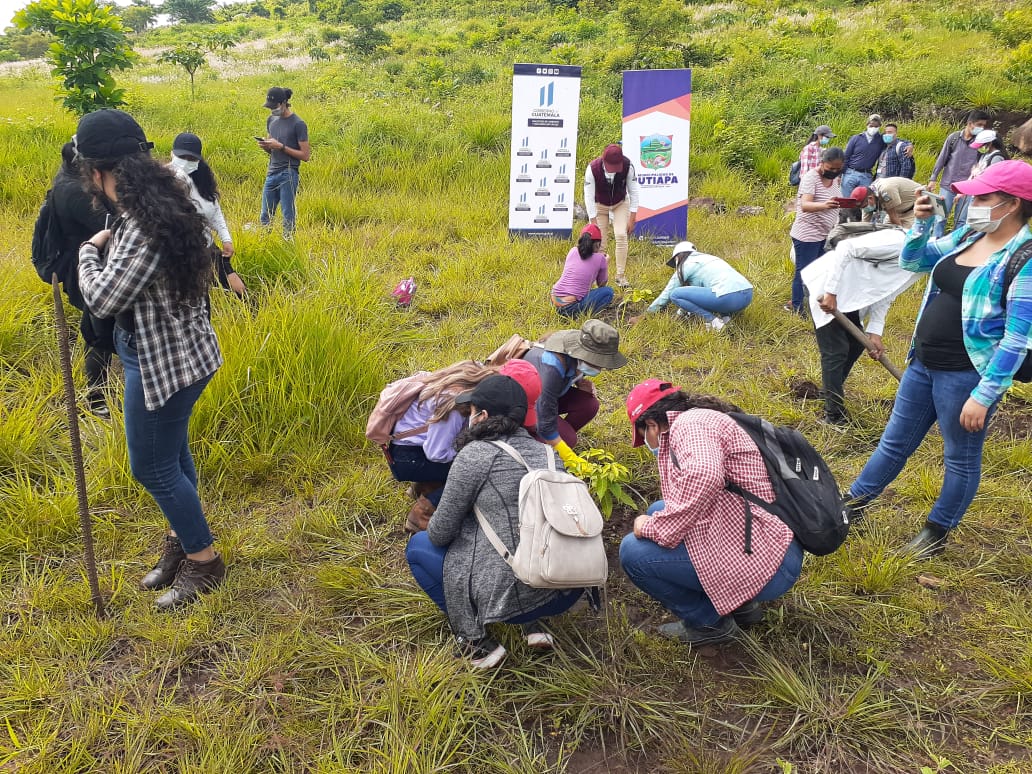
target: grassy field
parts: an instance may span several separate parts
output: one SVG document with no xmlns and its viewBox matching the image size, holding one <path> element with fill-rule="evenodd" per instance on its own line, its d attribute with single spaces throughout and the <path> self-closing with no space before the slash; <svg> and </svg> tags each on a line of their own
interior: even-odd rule
<svg viewBox="0 0 1032 774">
<path fill-rule="evenodd" d="M 101 579 L 112 615 L 94 620 L 84 577 L 51 302 L 27 260 L 32 221 L 75 121 L 56 106 L 45 71 L 31 68 L 0 74 L 6 109 L 0 121 L 0 260 L 5 278 L 0 313 L 0 772 L 670 772 L 701 774 L 868 772 L 1032 772 L 1032 422 L 1028 387 L 1010 392 L 990 431 L 981 490 L 944 557 L 914 564 L 894 551 L 919 528 L 942 480 L 941 441 L 934 433 L 872 513 L 869 525 L 830 558 L 808 558 L 801 580 L 743 645 L 689 651 L 650 633 L 666 615 L 613 570 L 606 616 L 581 611 L 557 621 L 558 653 L 536 658 L 507 632 L 510 657 L 496 673 L 472 675 L 454 657 L 446 622 L 411 579 L 403 558 L 406 497 L 361 433 L 380 386 L 401 374 L 486 354 L 515 331 L 532 337 L 563 326 L 546 300 L 569 244 L 509 241 L 506 231 L 511 63 L 564 60 L 585 65 L 578 166 L 619 135 L 619 70 L 638 61 L 674 67 L 695 56 L 691 195 L 714 198 L 724 212 L 691 211 L 690 239 L 740 268 L 758 287 L 755 303 L 719 335 L 661 314 L 631 329 L 616 315 L 629 365 L 598 380 L 603 409 L 585 437 L 631 468 L 637 510 L 616 510 L 605 533 L 613 551 L 636 513 L 659 492 L 649 453 L 631 449 L 622 397 L 642 377 L 662 376 L 801 429 L 827 456 L 843 486 L 858 472 L 879 438 L 894 394 L 892 378 L 865 357 L 846 386 L 856 426 L 841 436 L 818 425 L 822 406 L 799 386 L 820 380 L 816 348 L 808 324 L 781 311 L 789 286 L 786 168 L 813 125 L 829 122 L 844 141 L 873 109 L 901 120 L 901 135 L 917 141 L 920 179 L 961 111 L 975 105 L 1008 114 L 1032 108 L 1031 91 L 1002 73 L 1022 48 L 1004 37 L 1022 30 L 1018 4 L 981 2 L 961 9 L 942 3 L 656 5 L 656 15 L 675 13 L 674 37 L 633 35 L 619 26 L 635 4 L 533 9 L 492 2 L 416 7 L 385 26 L 391 41 L 375 58 L 360 58 L 311 17 L 227 23 L 247 40 L 200 72 L 194 101 L 185 77 L 147 55 L 125 80 L 134 113 L 164 156 L 178 131 L 197 131 L 217 174 L 252 306 L 215 294 L 213 317 L 227 361 L 199 402 L 192 427 L 204 501 L 231 572 L 227 585 L 181 616 L 159 614 L 135 583 L 153 560 L 163 525 L 154 503 L 130 477 L 120 421 L 82 420 Z M 249 138 L 264 128 L 264 90 L 275 83 L 295 89 L 294 108 L 310 125 L 314 158 L 303 168 L 296 242 L 243 227 L 256 219 L 265 160 Z M 660 248 L 632 242 L 629 272 L 637 289 L 659 290 L 669 275 Z M 892 359 L 903 361 L 921 290 L 917 286 L 892 308 L 885 338 Z M 394 310 L 388 290 L 410 274 L 421 284 L 413 310 Z M 158 48 L 194 30 L 149 32 L 139 47 Z M 736 216 L 742 204 L 762 204 L 761 215 Z M 314 45 L 331 53 L 330 61 L 310 61 Z"/>
</svg>

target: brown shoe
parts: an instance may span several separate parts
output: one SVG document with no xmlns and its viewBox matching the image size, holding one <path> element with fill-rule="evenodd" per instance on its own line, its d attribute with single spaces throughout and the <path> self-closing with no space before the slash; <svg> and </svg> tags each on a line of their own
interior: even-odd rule
<svg viewBox="0 0 1032 774">
<path fill-rule="evenodd" d="M 158 598 L 155 603 L 159 609 L 169 610 L 195 601 L 199 595 L 213 589 L 222 583 L 226 574 L 226 567 L 220 554 L 216 554 L 215 558 L 206 562 L 197 561 L 186 558 L 170 590 Z"/>
<path fill-rule="evenodd" d="M 160 558 L 152 570 L 146 574 L 140 582 L 141 588 L 149 590 L 156 590 L 168 587 L 175 579 L 186 556 L 185 552 L 178 537 L 166 534 Z"/>
<path fill-rule="evenodd" d="M 421 495 L 413 505 L 408 514 L 405 526 L 405 531 L 414 534 L 421 531 L 426 530 L 428 523 L 436 508 L 426 497 Z"/>
</svg>

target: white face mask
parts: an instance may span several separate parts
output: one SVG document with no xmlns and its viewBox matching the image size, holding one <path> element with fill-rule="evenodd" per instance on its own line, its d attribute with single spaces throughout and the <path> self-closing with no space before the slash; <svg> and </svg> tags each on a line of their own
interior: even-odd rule
<svg viewBox="0 0 1032 774">
<path fill-rule="evenodd" d="M 879 133 L 879 127 L 869 127 L 866 129 L 866 133 L 868 136 L 873 138 L 875 136 Z"/>
<path fill-rule="evenodd" d="M 992 211 L 996 208 L 1008 202 L 999 202 L 991 206 L 979 206 L 975 205 L 969 206 L 966 224 L 974 230 L 984 233 L 990 233 L 995 232 L 1006 216 L 996 220 L 992 220 Z"/>
<path fill-rule="evenodd" d="M 278 107 L 271 110 L 271 115 L 277 117 L 282 116 L 283 112 L 283 107 Z"/>
<path fill-rule="evenodd" d="M 478 412 L 472 415 L 468 418 L 467 427 L 471 429 L 477 424 L 480 423 L 473 420 L 480 415 L 479 414 L 484 412 Z"/>
<path fill-rule="evenodd" d="M 191 174 L 198 169 L 199 161 L 192 161 L 174 155 L 171 160 L 171 165 L 174 167 L 183 171 L 187 174 Z"/>
</svg>

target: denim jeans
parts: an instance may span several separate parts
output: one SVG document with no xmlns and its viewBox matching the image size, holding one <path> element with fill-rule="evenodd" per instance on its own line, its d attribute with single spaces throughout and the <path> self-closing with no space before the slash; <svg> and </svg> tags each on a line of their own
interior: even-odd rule
<svg viewBox="0 0 1032 774">
<path fill-rule="evenodd" d="M 801 270 L 825 253 L 824 241 L 805 242 L 792 238 L 795 256 L 795 271 L 793 277 L 791 295 L 791 307 L 800 314 L 803 310 L 804 296 L 804 290 L 801 278 Z"/>
<path fill-rule="evenodd" d="M 949 186 L 940 186 L 940 193 L 944 201 L 945 217 L 943 218 L 936 216 L 933 235 L 936 239 L 945 235 L 946 222 L 950 215 L 953 208 L 954 202 L 957 196 Z M 957 225 L 955 217 L 955 227 Z"/>
<path fill-rule="evenodd" d="M 849 497 L 866 503 L 879 495 L 898 475 L 934 423 L 938 422 L 944 444 L 945 472 L 940 493 L 928 516 L 928 520 L 945 529 L 952 529 L 958 525 L 977 491 L 980 481 L 983 445 L 989 421 L 998 404 L 990 408 L 983 430 L 969 433 L 959 423 L 962 407 L 981 378 L 975 369 L 960 371 L 943 371 L 928 369 L 915 358 L 904 373 L 887 426 L 875 451 L 849 489 Z"/>
<path fill-rule="evenodd" d="M 188 424 L 194 405 L 213 375 L 207 376 L 173 394 L 161 408 L 151 411 L 146 409 L 138 355 L 132 334 L 116 326 L 114 340 L 117 354 L 122 362 L 125 376 L 124 419 L 130 467 L 134 477 L 154 499 L 188 554 L 196 553 L 214 543 L 198 494 L 197 475 L 188 442 Z"/>
<path fill-rule="evenodd" d="M 620 547 L 620 560 L 622 568 L 635 585 L 680 618 L 689 628 L 716 626 L 722 618 L 704 591 L 684 542 L 673 548 L 665 548 L 650 540 L 636 538 L 633 533 L 625 536 Z M 793 539 L 776 573 L 752 601 L 769 601 L 784 595 L 794 584 L 802 571 L 803 550 L 797 541 Z M 663 501 L 658 501 L 648 508 L 649 515 L 665 507 Z"/>
<path fill-rule="evenodd" d="M 445 482 L 451 467 L 451 462 L 433 462 L 428 459 L 420 446 L 392 444 L 388 448 L 393 461 L 389 463 L 390 470 L 395 479 L 402 482 L 414 482 L 418 483 L 433 482 Z M 443 491 L 443 484 L 439 488 L 425 495 L 435 507 L 439 504 Z"/>
<path fill-rule="evenodd" d="M 870 186 L 873 180 L 873 176 L 869 172 L 865 172 L 851 169 L 848 169 L 843 172 L 841 183 L 841 196 L 844 198 L 850 198 L 853 190 L 860 186 Z"/>
<path fill-rule="evenodd" d="M 447 613 L 443 584 L 444 564 L 447 548 L 435 546 L 430 540 L 427 532 L 419 532 L 411 537 L 406 547 L 406 558 L 413 576 L 422 589 L 443 612 Z M 561 593 L 550 602 L 529 612 L 506 620 L 507 624 L 518 624 L 529 623 L 547 617 L 559 615 L 570 609 L 583 593 L 583 589 L 572 589 Z"/>
<path fill-rule="evenodd" d="M 584 298 L 562 307 L 557 308 L 557 312 L 562 316 L 572 318 L 582 313 L 594 314 L 611 305 L 614 297 L 614 290 L 608 286 L 591 289 Z"/>
<path fill-rule="evenodd" d="M 717 296 L 708 288 L 696 286 L 685 286 L 672 291 L 670 298 L 678 307 L 689 313 L 700 316 L 707 322 L 713 319 L 715 315 L 730 315 L 744 310 L 751 302 L 753 295 L 753 289 L 745 289 Z"/>
<path fill-rule="evenodd" d="M 295 201 L 299 182 L 299 170 L 295 168 L 289 168 L 269 173 L 264 184 L 262 195 L 260 221 L 264 226 L 269 226 L 278 206 L 282 207 L 284 234 L 289 236 L 294 230 L 296 219 Z"/>
<path fill-rule="evenodd" d="M 864 353 L 865 349 L 837 320 L 833 320 L 816 329 L 816 338 L 821 360 L 822 382 L 826 417 L 829 421 L 838 422 L 848 418 L 844 403 L 844 383 L 857 359 Z M 863 326 L 857 310 L 845 314 L 846 318 L 862 330 Z"/>
</svg>

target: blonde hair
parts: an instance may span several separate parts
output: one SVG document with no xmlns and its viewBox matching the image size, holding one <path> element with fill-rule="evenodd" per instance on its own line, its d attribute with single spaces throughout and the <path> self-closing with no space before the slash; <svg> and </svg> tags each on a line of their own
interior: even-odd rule
<svg viewBox="0 0 1032 774">
<path fill-rule="evenodd" d="M 471 360 L 465 360 L 435 371 L 426 380 L 418 398 L 420 404 L 430 401 L 436 401 L 436 406 L 429 422 L 433 423 L 442 421 L 455 407 L 455 397 L 462 392 L 473 389 L 486 377 L 496 373 L 499 369 Z"/>
</svg>

